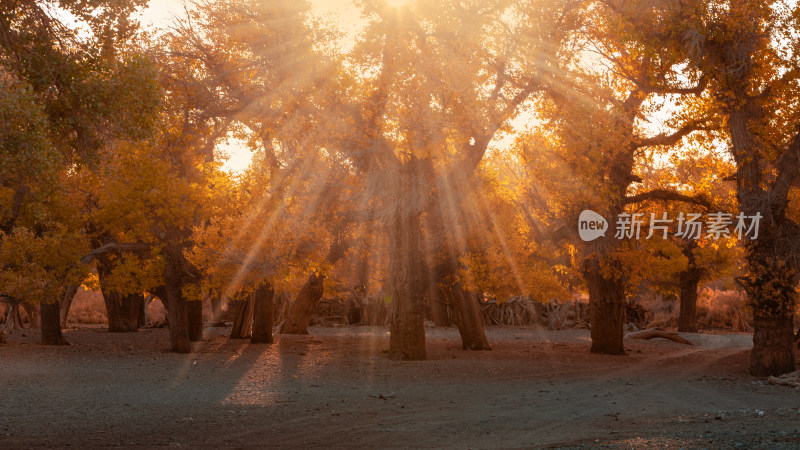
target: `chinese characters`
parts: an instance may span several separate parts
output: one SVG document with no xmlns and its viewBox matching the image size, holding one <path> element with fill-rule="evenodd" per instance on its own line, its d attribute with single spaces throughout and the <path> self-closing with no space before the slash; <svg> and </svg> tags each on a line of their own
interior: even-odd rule
<svg viewBox="0 0 800 450">
<path fill-rule="evenodd" d="M 646 240 L 658 235 L 663 239 L 667 239 L 671 230 L 674 229 L 673 236 L 689 240 L 699 240 L 703 235 L 703 230 L 708 239 L 714 240 L 735 235 L 740 239 L 747 238 L 754 240 L 758 238 L 759 225 L 762 216 L 759 212 L 751 216 L 740 213 L 735 216 L 729 213 L 717 212 L 708 214 L 705 222 L 701 221 L 702 215 L 698 213 L 681 213 L 675 218 L 669 218 L 666 211 L 659 216 L 654 213 L 650 213 L 650 220 L 645 222 L 645 213 L 635 213 L 631 214 L 626 212 L 617 215 L 615 238 L 620 239 L 640 239 L 643 226 L 647 228 Z"/>
</svg>

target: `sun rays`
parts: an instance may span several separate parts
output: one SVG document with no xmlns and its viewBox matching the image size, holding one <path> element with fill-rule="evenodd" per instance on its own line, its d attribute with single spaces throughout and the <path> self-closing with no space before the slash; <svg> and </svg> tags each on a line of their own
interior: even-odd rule
<svg viewBox="0 0 800 450">
<path fill-rule="evenodd" d="M 542 62 L 555 57 L 548 45 L 521 45 L 501 30 L 525 28 L 524 11 L 512 8 L 476 16 L 473 6 L 438 11 L 415 1 L 364 5 L 363 27 L 337 34 L 329 21 L 314 22 L 315 9 L 260 5 L 251 11 L 251 5 L 207 4 L 173 29 L 176 55 L 193 68 L 194 83 L 206 83 L 232 115 L 214 122 L 220 133 L 248 146 L 254 157 L 248 168 L 224 179 L 229 193 L 210 194 L 221 213 L 196 225 L 192 260 L 203 269 L 202 294 L 255 302 L 251 292 L 265 283 L 277 291 L 295 293 L 311 273 L 326 277 L 325 295 L 382 301 L 392 327 L 392 348 L 400 341 L 423 343 L 424 319 L 439 307 L 443 324 L 455 321 L 464 333 L 476 336 L 469 348 L 489 348 L 480 317 L 483 300 L 525 296 L 545 302 L 556 296 L 534 286 L 557 286 L 556 276 L 546 262 L 530 263 L 543 255 L 522 230 L 528 227 L 524 202 L 511 199 L 505 190 L 522 189 L 522 185 L 510 187 L 486 163 L 509 150 L 513 143 L 527 137 L 518 131 L 539 125 L 529 110 L 537 105 L 537 79 L 559 80 L 562 75 Z M 356 43 L 351 47 L 316 45 L 345 35 Z M 525 32 L 539 42 L 548 36 L 546 31 L 534 27 Z M 398 355 L 424 357 L 424 349 L 398 351 Z M 403 337 L 399 322 L 415 330 Z M 406 11 L 395 16 L 380 4 Z M 471 26 L 451 28 L 455 21 Z"/>
</svg>

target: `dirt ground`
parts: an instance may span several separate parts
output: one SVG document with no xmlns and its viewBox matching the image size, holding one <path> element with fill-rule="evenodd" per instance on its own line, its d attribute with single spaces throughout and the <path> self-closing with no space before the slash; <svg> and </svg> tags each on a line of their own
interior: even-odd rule
<svg viewBox="0 0 800 450">
<path fill-rule="evenodd" d="M 66 330 L 69 347 L 39 346 L 37 330 L 16 331 L 0 349 L 0 448 L 133 446 L 240 447 L 412 447 L 479 448 L 518 447 L 800 448 L 800 390 L 770 385 L 745 373 L 751 336 L 743 334 L 686 334 L 696 345 L 688 346 L 662 340 L 627 342 L 628 356 L 590 356 L 588 330 L 538 331 L 527 328 L 488 328 L 492 352 L 462 352 L 455 328 L 428 328 L 428 362 L 395 362 L 387 359 L 388 329 L 384 327 L 315 328 L 309 336 L 277 336 L 274 345 L 251 345 L 246 341 L 228 341 L 225 328 L 210 328 L 194 355 L 169 354 L 167 329 L 151 329 L 129 334 L 109 334 L 99 327 Z"/>
</svg>

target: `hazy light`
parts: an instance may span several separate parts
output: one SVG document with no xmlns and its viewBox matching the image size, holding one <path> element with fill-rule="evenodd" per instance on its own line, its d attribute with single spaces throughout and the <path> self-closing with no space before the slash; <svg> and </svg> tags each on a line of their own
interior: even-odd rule
<svg viewBox="0 0 800 450">
<path fill-rule="evenodd" d="M 410 0 L 387 0 L 387 4 L 391 7 L 397 8 L 401 7 L 406 4 Z"/>
</svg>

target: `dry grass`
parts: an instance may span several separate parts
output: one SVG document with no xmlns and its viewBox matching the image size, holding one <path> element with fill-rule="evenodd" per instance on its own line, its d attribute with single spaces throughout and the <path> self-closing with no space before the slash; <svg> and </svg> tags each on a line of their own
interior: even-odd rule
<svg viewBox="0 0 800 450">
<path fill-rule="evenodd" d="M 715 289 L 707 287 L 700 290 L 697 301 L 697 323 L 698 329 L 729 329 L 739 332 L 745 332 L 752 331 L 752 315 L 745 305 L 745 295 L 742 291 L 734 290 Z M 664 299 L 660 297 L 640 299 L 640 303 L 648 312 L 648 327 L 677 328 L 679 315 L 679 301 L 675 299 Z"/>
<path fill-rule="evenodd" d="M 677 328 L 679 308 L 678 302 L 674 299 L 665 299 L 659 296 L 647 297 L 640 298 L 638 302 L 646 311 L 646 327 L 659 327 L 668 329 Z"/>
<path fill-rule="evenodd" d="M 74 298 L 68 318 L 68 323 L 81 324 L 107 324 L 107 315 L 102 294 L 97 291 L 91 291 L 81 288 Z M 155 300 L 149 305 L 147 313 L 148 322 L 156 322 L 163 321 L 166 311 L 160 300 Z"/>
<path fill-rule="evenodd" d="M 67 320 L 68 323 L 85 324 L 107 324 L 107 316 L 102 294 L 96 291 L 89 291 L 84 288 L 80 288 L 74 297 Z"/>
<path fill-rule="evenodd" d="M 730 290 L 717 290 L 705 288 L 698 293 L 697 310 L 697 322 L 699 328 L 730 328 L 737 332 L 752 331 L 752 314 L 745 305 L 746 297 L 742 291 Z"/>
</svg>

